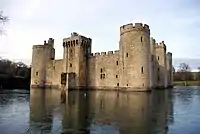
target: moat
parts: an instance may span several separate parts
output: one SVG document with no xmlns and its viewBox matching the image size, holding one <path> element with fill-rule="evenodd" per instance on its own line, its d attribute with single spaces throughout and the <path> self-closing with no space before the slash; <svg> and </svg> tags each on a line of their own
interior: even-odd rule
<svg viewBox="0 0 200 134">
<path fill-rule="evenodd" d="M 56 90 L 39 90 L 31 89 L 30 92 L 27 90 L 0 90 L 0 132 L 3 134 L 24 134 L 28 133 L 32 134 L 49 133 L 55 134 L 74 133 L 79 133 L 84 134 L 88 133 L 93 134 L 152 134 L 160 133 L 175 134 L 200 134 L 200 106 L 200 87 L 176 87 L 172 90 L 163 90 L 159 91 L 157 90 L 150 93 L 140 92 L 118 92 L 120 93 L 109 91 L 92 91 L 86 92 L 70 91 L 67 95 L 67 100 L 65 104 L 60 104 L 60 91 Z"/>
</svg>

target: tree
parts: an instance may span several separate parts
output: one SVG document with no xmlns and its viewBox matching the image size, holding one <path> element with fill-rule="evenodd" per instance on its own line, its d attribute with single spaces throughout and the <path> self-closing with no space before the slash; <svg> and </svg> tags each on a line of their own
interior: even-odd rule
<svg viewBox="0 0 200 134">
<path fill-rule="evenodd" d="M 6 24 L 9 20 L 8 16 L 4 16 L 3 13 L 3 11 L 0 11 L 0 34 L 3 34 L 4 32 L 3 28 L 4 24 Z"/>
<path fill-rule="evenodd" d="M 188 64 L 184 63 L 180 63 L 179 69 L 178 72 L 179 72 L 183 75 L 181 75 L 183 81 L 184 79 L 186 86 L 187 84 L 187 80 L 189 79 L 189 75 L 188 75 L 190 71 L 190 66 Z"/>
<path fill-rule="evenodd" d="M 198 67 L 197 79 L 199 82 L 200 84 L 200 67 Z"/>
</svg>

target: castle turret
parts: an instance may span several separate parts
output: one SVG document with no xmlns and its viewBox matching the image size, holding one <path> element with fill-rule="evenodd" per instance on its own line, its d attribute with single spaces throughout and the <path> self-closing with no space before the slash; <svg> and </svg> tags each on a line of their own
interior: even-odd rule
<svg viewBox="0 0 200 134">
<path fill-rule="evenodd" d="M 120 75 L 120 81 L 119 86 L 127 87 L 131 89 L 136 88 L 141 90 L 146 90 L 150 88 L 150 30 L 148 25 L 139 23 L 135 23 L 135 25 L 131 24 L 124 25 L 120 27 L 120 62 L 121 66 Z"/>
<path fill-rule="evenodd" d="M 55 56 L 55 49 L 53 48 L 54 42 L 54 41 L 51 37 L 48 41 L 48 44 L 45 40 L 44 43 L 44 45 L 34 45 L 32 49 L 33 49 L 32 54 L 31 72 L 31 86 L 34 87 L 41 87 L 45 85 L 46 79 L 46 67 L 47 61 L 52 60 L 54 60 Z"/>
<path fill-rule="evenodd" d="M 64 51 L 63 58 L 66 59 L 66 72 L 68 72 L 67 80 L 68 88 L 70 88 L 73 86 L 78 88 L 87 87 L 88 73 L 88 56 L 91 52 L 91 39 L 80 35 L 74 32 L 74 33 L 71 34 L 71 37 L 63 39 L 63 45 Z M 70 76 L 68 75 L 72 74 L 75 76 Z"/>
<path fill-rule="evenodd" d="M 157 69 L 157 86 L 161 88 L 165 88 L 167 85 L 167 75 L 166 60 L 166 46 L 164 42 L 164 41 L 161 42 L 156 44 L 156 54 L 158 66 Z"/>
<path fill-rule="evenodd" d="M 173 53 L 169 52 L 166 54 L 166 58 L 167 62 L 166 60 L 167 64 L 167 83 L 168 81 L 167 85 L 168 87 L 172 87 L 173 85 L 173 72 L 172 68 L 173 70 L 172 59 L 172 54 Z"/>
<path fill-rule="evenodd" d="M 156 81 L 157 75 L 157 63 L 155 51 L 156 44 L 156 40 L 152 37 L 150 39 L 150 47 L 151 59 L 151 63 L 150 61 L 151 65 L 151 74 L 150 72 L 151 76 L 150 84 L 152 87 L 156 87 L 157 83 L 156 85 L 157 79 Z"/>
</svg>

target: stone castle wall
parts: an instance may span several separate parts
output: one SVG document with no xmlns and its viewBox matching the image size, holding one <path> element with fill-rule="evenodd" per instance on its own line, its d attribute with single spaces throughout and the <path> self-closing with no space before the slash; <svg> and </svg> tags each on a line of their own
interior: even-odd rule
<svg viewBox="0 0 200 134">
<path fill-rule="evenodd" d="M 36 87 L 42 86 L 57 87 L 61 87 L 61 74 L 66 73 L 67 75 L 66 86 L 76 88 L 108 89 L 112 89 L 116 90 L 120 89 L 125 90 L 144 91 L 148 90 L 152 88 L 161 87 L 165 88 L 172 85 L 172 53 L 166 53 L 166 45 L 162 42 L 157 44 L 154 38 L 150 38 L 150 30 L 148 25 L 144 25 L 140 23 L 124 25 L 120 27 L 120 35 L 119 50 L 113 51 L 104 52 L 96 53 L 91 53 L 92 41 L 91 39 L 74 33 L 68 38 L 63 38 L 63 59 L 55 60 L 54 40 L 50 38 L 47 44 L 45 41 L 44 45 L 37 45 L 33 46 L 32 64 L 31 77 L 31 87 L 37 86 Z"/>
<path fill-rule="evenodd" d="M 110 51 L 108 53 L 104 52 L 92 54 L 90 54 L 89 59 L 89 87 L 94 88 L 98 87 L 103 89 L 103 88 L 107 89 L 108 88 L 117 88 L 115 87 L 119 86 L 119 51 L 114 51 L 116 52 Z"/>
</svg>

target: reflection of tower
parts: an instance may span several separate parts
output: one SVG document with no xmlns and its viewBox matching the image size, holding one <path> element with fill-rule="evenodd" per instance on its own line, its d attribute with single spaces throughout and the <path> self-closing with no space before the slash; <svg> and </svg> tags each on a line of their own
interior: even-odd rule
<svg viewBox="0 0 200 134">
<path fill-rule="evenodd" d="M 88 119 L 89 111 L 89 106 L 88 101 L 89 103 L 89 98 L 88 94 L 84 92 L 72 91 L 68 91 L 68 105 L 63 105 L 62 108 L 63 119 L 62 120 L 62 132 L 65 133 L 69 127 L 71 131 L 76 131 L 84 133 L 86 133 L 89 131 L 86 129 L 89 125 L 89 121 Z"/>
<path fill-rule="evenodd" d="M 53 119 L 52 112 L 51 97 L 50 90 L 43 90 L 39 89 L 37 90 L 30 90 L 30 129 L 31 133 L 41 133 L 45 131 L 46 132 L 51 132 Z"/>
</svg>

